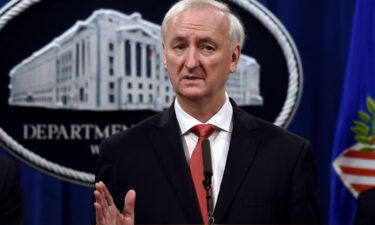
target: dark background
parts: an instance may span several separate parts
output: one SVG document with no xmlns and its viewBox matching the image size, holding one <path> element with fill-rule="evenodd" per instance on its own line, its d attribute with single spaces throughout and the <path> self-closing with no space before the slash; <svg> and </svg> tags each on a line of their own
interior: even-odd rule
<svg viewBox="0 0 375 225">
<path fill-rule="evenodd" d="M 45 108 L 12 106 L 8 105 L 9 88 L 9 71 L 25 59 L 48 44 L 55 38 L 60 36 L 79 20 L 85 20 L 92 15 L 96 9 L 113 9 L 130 15 L 136 11 L 140 13 L 145 20 L 161 24 L 165 12 L 173 2 L 165 1 L 154 6 L 147 5 L 147 1 L 137 1 L 124 5 L 121 1 L 115 0 L 100 1 L 86 0 L 79 1 L 67 0 L 63 1 L 57 0 L 48 0 L 31 6 L 27 10 L 11 20 L 0 32 L 0 60 L 1 64 L 0 71 L 0 105 L 2 116 L 0 120 L 0 127 L 21 144 L 41 156 L 56 163 L 85 172 L 94 173 L 97 156 L 91 154 L 89 144 L 99 145 L 100 140 L 35 140 L 23 140 L 23 124 L 45 124 L 63 125 L 69 131 L 69 124 L 95 124 L 103 128 L 109 124 L 124 124 L 129 127 L 155 113 L 147 110 L 134 111 L 94 112 L 96 111 L 58 110 Z M 260 106 L 248 106 L 243 108 L 252 114 L 272 122 L 278 117 L 284 104 L 288 87 L 288 74 L 285 56 L 275 38 L 257 19 L 240 7 L 232 4 L 233 9 L 242 18 L 247 31 L 247 40 L 242 53 L 255 58 L 260 65 L 260 88 L 264 104 Z"/>
<path fill-rule="evenodd" d="M 285 0 L 261 0 L 260 2 L 276 15 L 290 33 L 298 48 L 301 56 L 304 72 L 304 85 L 303 94 L 299 108 L 288 130 L 310 139 L 314 147 L 317 165 L 319 191 L 323 214 L 327 219 L 328 213 L 330 157 L 335 126 L 345 67 L 355 0 L 335 0 L 327 1 L 323 0 L 309 1 Z M 15 159 L 21 171 L 21 183 L 25 196 L 25 203 L 28 224 L 90 224 L 92 217 L 92 189 L 62 181 L 44 174 L 33 168 Z M 20 35 L 25 39 L 25 43 L 21 42 L 15 50 L 21 54 L 11 54 L 7 60 L 18 61 L 29 56 L 35 49 L 26 43 L 33 42 L 34 46 L 43 46 L 56 36 L 55 30 L 64 30 L 68 28 L 78 19 L 73 17 L 81 11 L 81 1 L 62 1 L 50 0 L 50 5 L 56 8 L 48 8 L 50 14 L 41 16 L 37 27 L 29 26 L 21 30 L 12 30 L 14 35 Z M 160 22 L 166 10 L 164 3 L 156 1 L 154 3 L 146 4 L 139 10 L 146 20 Z M 113 1 L 91 1 L 84 6 L 88 13 L 79 19 L 85 19 L 101 4 L 109 9 Z M 252 31 L 248 31 L 249 41 L 244 54 L 262 56 L 262 52 L 251 51 Z M 127 13 L 128 2 L 123 1 L 123 7 L 121 11 Z M 32 114 L 11 114 L 21 118 L 27 118 Z M 0 93 L 3 99 L 4 94 L 8 95 L 8 90 L 2 89 Z M 6 41 L 12 40 L 1 39 L 0 46 L 6 46 Z M 68 9 L 63 7 L 69 2 L 75 6 Z M 47 11 L 43 7 L 36 5 L 36 10 Z M 0 109 L 2 123 L 6 118 Z M 24 36 L 28 33 L 38 32 L 37 35 Z M 6 3 L 6 0 L 0 0 L 0 6 Z M 1 63 L 0 70 L 7 69 Z M 0 153 L 8 155 L 2 148 Z M 272 115 L 263 115 L 267 118 L 272 118 Z M 262 72 L 268 67 L 263 65 Z M 51 23 L 58 19 L 60 23 Z M 149 11 L 158 13 L 148 14 Z M 282 85 L 283 81 L 277 82 Z"/>
</svg>

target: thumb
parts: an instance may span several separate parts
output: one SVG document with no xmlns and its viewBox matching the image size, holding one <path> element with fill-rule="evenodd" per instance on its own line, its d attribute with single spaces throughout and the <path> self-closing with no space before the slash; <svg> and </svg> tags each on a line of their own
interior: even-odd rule
<svg viewBox="0 0 375 225">
<path fill-rule="evenodd" d="M 129 190 L 126 195 L 124 200 L 124 204 L 123 215 L 128 219 L 132 219 L 134 222 L 135 212 L 134 207 L 135 203 L 136 193 L 134 190 Z"/>
</svg>

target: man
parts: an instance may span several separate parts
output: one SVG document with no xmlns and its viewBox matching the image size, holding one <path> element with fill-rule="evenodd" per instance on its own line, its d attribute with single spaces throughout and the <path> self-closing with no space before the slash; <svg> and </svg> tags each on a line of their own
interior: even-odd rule
<svg viewBox="0 0 375 225">
<path fill-rule="evenodd" d="M 371 189 L 361 192 L 358 198 L 358 206 L 354 222 L 355 225 L 370 225 L 375 224 L 375 188 L 371 188 Z"/>
<path fill-rule="evenodd" d="M 310 145 L 307 141 L 246 113 L 229 100 L 225 91 L 225 84 L 230 73 L 235 73 L 244 39 L 244 31 L 241 23 L 229 10 L 226 5 L 212 0 L 183 0 L 174 5 L 165 16 L 162 26 L 164 64 L 176 93 L 176 100 L 169 109 L 146 120 L 131 128 L 104 141 L 101 146 L 96 177 L 95 204 L 94 202 L 97 224 L 170 223 L 203 223 L 208 224 L 208 207 L 202 194 L 201 181 L 195 177 L 203 174 L 202 168 L 196 169 L 197 165 L 202 167 L 202 159 L 197 159 L 201 154 L 199 144 L 203 135 L 198 134 L 197 127 L 210 127 L 211 131 L 203 138 L 208 138 L 211 144 L 213 171 L 212 183 L 214 215 L 215 223 L 270 224 L 291 223 L 296 224 L 321 223 L 315 188 L 315 178 Z"/>
<path fill-rule="evenodd" d="M 18 171 L 16 165 L 10 160 L 1 155 L 0 156 L 0 209 L 0 224 L 9 225 L 18 225 L 25 224 L 24 217 L 24 213 L 22 195 L 22 191 L 19 184 L 18 177 Z"/>
</svg>

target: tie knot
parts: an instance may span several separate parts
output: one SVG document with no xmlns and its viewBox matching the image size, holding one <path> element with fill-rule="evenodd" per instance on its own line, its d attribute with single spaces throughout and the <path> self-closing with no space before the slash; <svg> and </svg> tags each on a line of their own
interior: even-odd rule
<svg viewBox="0 0 375 225">
<path fill-rule="evenodd" d="M 198 124 L 200 125 L 196 125 L 190 129 L 195 134 L 200 138 L 207 138 L 215 131 L 216 127 L 214 125 L 210 124 Z"/>
</svg>

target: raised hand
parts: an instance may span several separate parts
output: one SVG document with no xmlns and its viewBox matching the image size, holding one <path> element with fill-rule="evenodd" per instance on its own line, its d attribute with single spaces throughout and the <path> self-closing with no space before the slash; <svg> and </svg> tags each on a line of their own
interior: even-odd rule
<svg viewBox="0 0 375 225">
<path fill-rule="evenodd" d="M 114 203 L 111 195 L 104 183 L 100 181 L 100 182 L 96 183 L 95 186 L 96 190 L 94 191 L 95 201 L 94 205 L 95 209 L 96 219 L 96 225 L 134 225 L 134 220 L 135 214 L 134 209 L 135 199 L 136 195 L 134 190 L 129 190 L 126 195 L 124 201 L 124 208 L 122 212 L 119 211 Z"/>
</svg>

